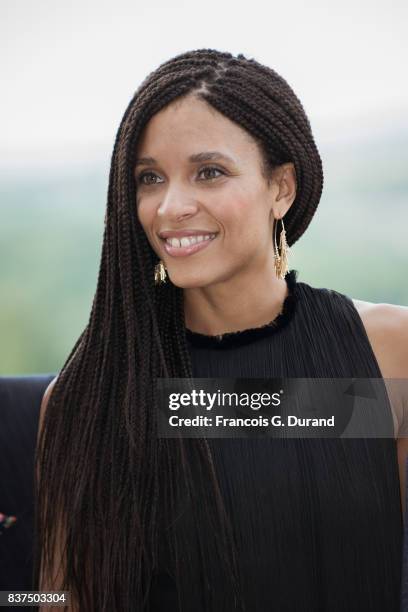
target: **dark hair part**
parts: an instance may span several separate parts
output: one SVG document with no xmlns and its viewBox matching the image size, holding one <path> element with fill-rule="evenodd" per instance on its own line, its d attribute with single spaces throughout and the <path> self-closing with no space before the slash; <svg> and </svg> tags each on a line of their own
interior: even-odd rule
<svg viewBox="0 0 408 612">
<path fill-rule="evenodd" d="M 185 52 L 162 64 L 143 81 L 130 102 L 119 127 L 112 156 L 100 269 L 90 318 L 60 372 L 48 403 L 37 451 L 38 466 L 34 584 L 38 585 L 41 563 L 45 576 L 50 572 L 59 524 L 64 534 L 66 568 L 63 587 L 79 600 L 81 610 L 102 612 L 144 610 L 152 581 L 165 552 L 178 589 L 180 610 L 192 611 L 191 603 L 200 587 L 204 610 L 245 609 L 240 592 L 240 580 L 233 533 L 223 503 L 207 439 L 157 439 L 157 377 L 192 378 L 192 370 L 184 330 L 183 291 L 171 283 L 154 285 L 154 266 L 158 261 L 137 218 L 134 168 L 138 138 L 151 117 L 177 98 L 192 93 L 247 130 L 259 144 L 264 160 L 264 175 L 268 177 L 270 169 L 286 162 L 294 162 L 297 182 L 296 199 L 284 218 L 289 245 L 294 243 L 306 229 L 320 200 L 323 182 L 322 165 L 303 106 L 283 77 L 253 59 L 208 49 Z"/>
</svg>

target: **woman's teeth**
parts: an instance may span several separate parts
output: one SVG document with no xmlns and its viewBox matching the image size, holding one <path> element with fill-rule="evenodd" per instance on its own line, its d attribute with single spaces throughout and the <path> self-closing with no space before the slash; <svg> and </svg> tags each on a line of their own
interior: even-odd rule
<svg viewBox="0 0 408 612">
<path fill-rule="evenodd" d="M 216 234 L 211 234 L 209 235 L 200 235 L 187 237 L 183 237 L 180 239 L 174 237 L 166 239 L 166 243 L 170 246 L 175 247 L 187 247 L 206 240 L 210 240 L 214 238 Z"/>
</svg>

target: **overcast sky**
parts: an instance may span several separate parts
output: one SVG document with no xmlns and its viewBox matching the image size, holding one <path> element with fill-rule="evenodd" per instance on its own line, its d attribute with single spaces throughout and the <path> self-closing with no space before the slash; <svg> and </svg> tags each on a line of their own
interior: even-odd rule
<svg viewBox="0 0 408 612">
<path fill-rule="evenodd" d="M 168 58 L 186 50 L 205 47 L 245 54 L 271 66 L 287 80 L 302 101 L 318 139 L 340 139 L 354 130 L 371 133 L 376 130 L 391 130 L 407 124 L 408 110 L 407 48 L 408 4 L 405 0 L 335 0 L 245 1 L 207 1 L 156 0 L 152 2 L 117 0 L 110 2 L 102 0 L 0 0 L 0 40 L 2 89 L 0 121 L 0 166 L 13 166 L 106 160 L 110 157 L 115 135 L 125 109 L 134 91 L 147 74 Z"/>
</svg>

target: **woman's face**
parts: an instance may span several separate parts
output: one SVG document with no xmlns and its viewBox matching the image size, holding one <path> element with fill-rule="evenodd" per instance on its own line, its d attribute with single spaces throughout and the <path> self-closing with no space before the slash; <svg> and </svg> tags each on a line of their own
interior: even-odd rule
<svg viewBox="0 0 408 612">
<path fill-rule="evenodd" d="M 277 201 L 279 186 L 275 181 L 269 186 L 261 173 L 262 158 L 256 143 L 247 132 L 203 101 L 191 95 L 174 102 L 155 115 L 146 126 L 138 145 L 135 172 L 137 187 L 137 215 L 151 246 L 164 263 L 172 283 L 182 288 L 205 287 L 229 280 L 234 276 L 265 268 L 273 259 L 272 227 L 274 218 L 273 209 L 282 217 L 289 206 L 285 199 Z M 192 244 L 185 239 L 189 233 L 205 236 L 216 234 L 214 238 Z M 183 242 L 173 241 L 173 246 L 168 246 L 160 233 L 165 231 L 174 238 L 184 234 Z"/>
</svg>

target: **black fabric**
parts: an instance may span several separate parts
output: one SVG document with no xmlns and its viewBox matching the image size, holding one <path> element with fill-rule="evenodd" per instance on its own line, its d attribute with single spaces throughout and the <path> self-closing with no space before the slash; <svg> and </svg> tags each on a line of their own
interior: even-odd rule
<svg viewBox="0 0 408 612">
<path fill-rule="evenodd" d="M 304 439 L 269 440 L 253 439 L 210 440 L 224 497 L 240 544 L 241 560 L 249 612 L 307 612 L 399 611 L 399 594 L 402 534 L 398 471 L 395 442 L 387 439 L 365 440 Z M 380 377 L 380 371 L 360 318 L 351 300 L 336 291 L 312 287 L 297 280 L 293 270 L 287 278 L 294 299 L 287 299 L 279 321 L 262 329 L 206 341 L 193 333 L 186 333 L 195 377 Z M 56 373 L 33 376 L 0 377 L 0 513 L 17 516 L 17 522 L 0 534 L 0 590 L 30 590 L 32 565 L 33 464 L 41 397 Z M 151 599 L 151 612 L 176 612 L 177 594 L 170 576 L 157 576 Z M 192 602 L 191 611 L 200 611 L 200 601 Z M 408 568 L 408 545 L 406 540 L 404 568 Z"/>
<path fill-rule="evenodd" d="M 7 528 L 0 529 L 0 590 L 32 590 L 32 565 L 34 493 L 34 458 L 41 401 L 46 388 L 56 374 L 43 374 L 41 375 L 0 377 L 0 513 L 17 518 L 16 522 Z"/>
<path fill-rule="evenodd" d="M 249 612 L 397 612 L 400 608 L 401 559 L 403 533 L 396 442 L 392 439 L 209 439 L 224 498 L 238 542 L 246 605 Z M 227 334 L 223 337 L 207 336 L 186 330 L 194 377 L 212 378 L 323 377 L 381 377 L 381 373 L 360 317 L 351 299 L 335 290 L 313 287 L 297 280 L 297 273 L 293 269 L 287 278 L 290 294 L 275 325 Z M 170 576 L 158 576 L 152 591 L 152 612 L 177 610 L 176 587 Z M 202 609 L 198 596 L 189 609 L 197 611 Z"/>
</svg>

